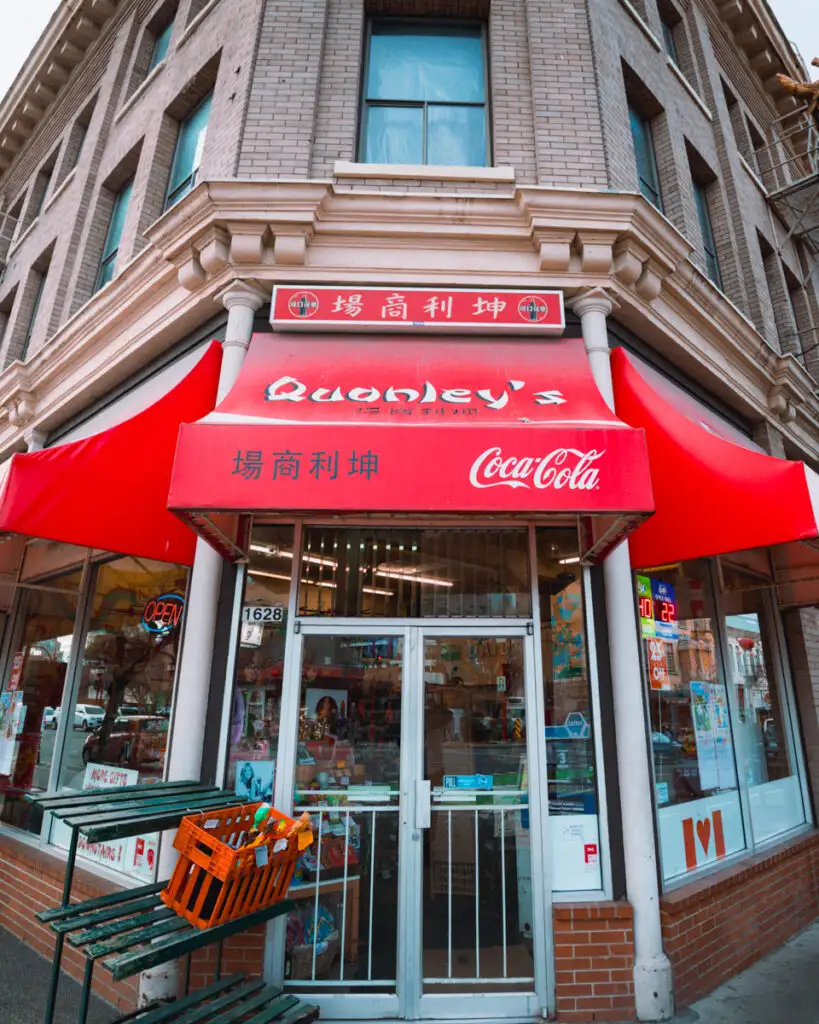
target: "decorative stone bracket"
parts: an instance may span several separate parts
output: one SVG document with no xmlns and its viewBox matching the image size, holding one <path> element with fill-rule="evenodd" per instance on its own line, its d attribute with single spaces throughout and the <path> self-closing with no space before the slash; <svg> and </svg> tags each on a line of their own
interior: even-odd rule
<svg viewBox="0 0 819 1024">
<path fill-rule="evenodd" d="M 279 224 L 262 222 L 227 222 L 220 224 L 212 224 L 202 233 L 176 251 L 166 253 L 166 258 L 176 266 L 180 285 L 188 291 L 194 291 L 229 266 L 245 268 L 266 264 L 291 267 L 305 265 L 307 249 L 314 232 L 312 225 Z"/>
</svg>

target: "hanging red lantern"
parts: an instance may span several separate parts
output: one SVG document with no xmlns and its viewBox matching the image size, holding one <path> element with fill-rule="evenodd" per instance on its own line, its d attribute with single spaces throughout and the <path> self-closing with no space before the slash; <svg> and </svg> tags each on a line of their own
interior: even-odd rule
<svg viewBox="0 0 819 1024">
<path fill-rule="evenodd" d="M 739 646 L 744 650 L 749 651 L 753 649 L 755 645 L 755 640 L 749 637 L 739 637 L 738 642 Z"/>
</svg>

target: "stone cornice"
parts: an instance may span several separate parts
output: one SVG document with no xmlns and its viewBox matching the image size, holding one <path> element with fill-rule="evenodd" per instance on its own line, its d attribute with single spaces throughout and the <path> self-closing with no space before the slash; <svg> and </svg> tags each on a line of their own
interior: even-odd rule
<svg viewBox="0 0 819 1024">
<path fill-rule="evenodd" d="M 51 429 L 218 312 L 218 294 L 238 279 L 265 292 L 275 281 L 478 287 L 562 288 L 569 298 L 584 289 L 605 288 L 617 304 L 617 318 L 753 421 L 768 419 L 804 451 L 817 455 L 819 408 L 812 380 L 792 357 L 778 356 L 733 304 L 690 262 L 691 245 L 641 195 L 538 187 L 521 187 L 512 195 L 335 191 L 330 181 L 205 181 L 147 230 L 148 245 L 112 283 L 91 299 L 24 366 L 13 362 L 0 377 L 0 457 L 21 443 L 22 429 Z"/>
<path fill-rule="evenodd" d="M 4 172 L 23 149 L 74 70 L 83 60 L 87 51 L 102 33 L 105 25 L 116 13 L 119 0 L 62 0 L 5 96 L 0 101 L 0 173 Z"/>
</svg>

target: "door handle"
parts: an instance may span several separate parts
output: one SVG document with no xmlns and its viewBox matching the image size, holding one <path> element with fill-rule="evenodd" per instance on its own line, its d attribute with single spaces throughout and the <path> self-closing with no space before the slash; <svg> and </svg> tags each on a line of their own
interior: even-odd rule
<svg viewBox="0 0 819 1024">
<path fill-rule="evenodd" d="M 416 780 L 415 807 L 415 829 L 429 829 L 431 822 L 431 784 L 428 779 Z"/>
</svg>

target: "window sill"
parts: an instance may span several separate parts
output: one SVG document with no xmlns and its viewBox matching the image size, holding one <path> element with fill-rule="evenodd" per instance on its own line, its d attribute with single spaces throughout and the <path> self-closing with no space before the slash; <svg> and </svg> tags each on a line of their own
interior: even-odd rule
<svg viewBox="0 0 819 1024">
<path fill-rule="evenodd" d="M 7 263 L 9 262 L 12 256 L 22 245 L 35 229 L 39 222 L 40 217 L 38 215 L 20 236 L 11 242 L 7 255 Z"/>
<path fill-rule="evenodd" d="M 188 40 L 218 4 L 221 0 L 210 0 L 202 10 L 187 26 L 181 36 L 177 44 L 177 49 L 181 48 Z"/>
<path fill-rule="evenodd" d="M 739 154 L 739 159 L 742 166 L 764 197 L 769 195 L 768 191 L 761 179 L 758 175 L 742 155 L 743 154 Z"/>
<path fill-rule="evenodd" d="M 73 180 L 76 170 L 76 165 L 67 175 L 63 181 L 48 199 L 43 208 L 44 212 L 48 211 L 55 202 L 69 186 Z"/>
<path fill-rule="evenodd" d="M 713 122 L 713 115 L 695 89 L 675 62 L 668 56 L 666 60 L 669 67 L 673 73 L 678 79 L 709 121 Z"/>
<path fill-rule="evenodd" d="M 626 11 L 641 30 L 649 41 L 655 48 L 658 52 L 662 50 L 662 45 L 660 41 L 654 34 L 633 5 L 627 0 L 619 0 L 620 4 Z"/>
<path fill-rule="evenodd" d="M 140 85 L 136 89 L 132 94 L 122 105 L 114 118 L 115 125 L 135 105 L 166 64 L 166 59 L 163 58 L 151 71 Z"/>
<path fill-rule="evenodd" d="M 352 179 L 370 179 L 374 178 L 395 179 L 462 181 L 486 183 L 490 182 L 515 183 L 515 172 L 513 167 L 473 167 L 453 166 L 367 163 L 344 161 L 336 161 L 333 170 L 334 177 Z"/>
</svg>

